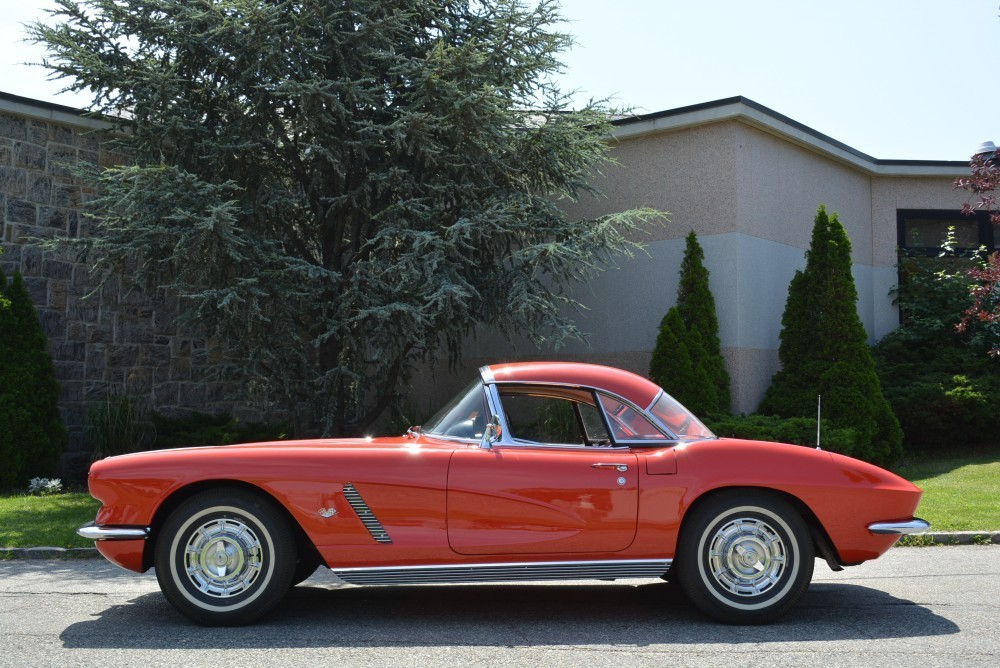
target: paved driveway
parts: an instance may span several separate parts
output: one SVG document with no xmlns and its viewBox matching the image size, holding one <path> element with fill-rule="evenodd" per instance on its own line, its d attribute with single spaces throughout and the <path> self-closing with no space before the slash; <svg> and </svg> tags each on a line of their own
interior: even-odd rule
<svg viewBox="0 0 1000 668">
<path fill-rule="evenodd" d="M 377 588 L 339 587 L 322 573 L 293 590 L 278 613 L 257 626 L 233 629 L 209 629 L 193 626 L 174 612 L 159 593 L 153 574 L 133 575 L 100 561 L 0 561 L 0 666 L 328 666 L 634 666 L 841 666 L 946 667 L 1000 666 L 1000 545 L 895 549 L 880 560 L 835 574 L 817 561 L 816 578 L 802 605 L 786 621 L 766 627 L 725 627 L 707 621 L 687 606 L 675 587 L 659 581 L 649 581 Z"/>
</svg>

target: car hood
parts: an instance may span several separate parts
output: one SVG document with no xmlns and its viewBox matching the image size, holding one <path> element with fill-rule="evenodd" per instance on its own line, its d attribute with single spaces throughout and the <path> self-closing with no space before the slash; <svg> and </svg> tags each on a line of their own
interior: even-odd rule
<svg viewBox="0 0 1000 668">
<path fill-rule="evenodd" d="M 441 448 L 452 449 L 469 445 L 461 442 L 437 440 L 422 435 L 416 438 L 404 436 L 382 437 L 311 439 L 285 440 L 213 446 L 196 446 L 144 451 L 109 457 L 100 461 L 131 461 L 168 456 L 185 456 L 195 453 L 226 453 L 235 454 L 257 452 L 267 450 L 281 451 L 300 450 L 371 450 Z"/>
</svg>

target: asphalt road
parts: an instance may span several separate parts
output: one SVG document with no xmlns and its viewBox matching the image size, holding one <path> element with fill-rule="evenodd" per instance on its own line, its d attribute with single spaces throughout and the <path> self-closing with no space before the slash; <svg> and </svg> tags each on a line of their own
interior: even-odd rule
<svg viewBox="0 0 1000 668">
<path fill-rule="evenodd" d="M 813 585 L 801 605 L 785 621 L 765 627 L 728 627 L 709 622 L 689 607 L 675 586 L 659 581 L 400 587 L 340 587 L 322 573 L 294 589 L 277 613 L 256 626 L 232 629 L 208 629 L 194 626 L 178 615 L 161 596 L 152 572 L 139 576 L 99 561 L 0 561 L 0 666 L 328 666 L 478 666 L 748 666 L 1000 666 L 1000 546 L 941 546 L 925 548 L 896 548 L 880 560 L 835 574 L 818 561 Z"/>
</svg>

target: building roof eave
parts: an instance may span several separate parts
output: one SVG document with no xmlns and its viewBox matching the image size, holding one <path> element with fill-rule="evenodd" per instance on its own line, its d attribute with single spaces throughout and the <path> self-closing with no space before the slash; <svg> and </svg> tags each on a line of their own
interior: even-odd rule
<svg viewBox="0 0 1000 668">
<path fill-rule="evenodd" d="M 614 120 L 612 136 L 617 139 L 630 139 L 649 134 L 669 132 L 726 121 L 740 122 L 874 176 L 941 177 L 955 177 L 969 174 L 968 161 L 890 160 L 877 159 L 745 97 L 738 96 L 679 108 Z"/>
<path fill-rule="evenodd" d="M 34 119 L 55 122 L 62 124 L 94 130 L 104 130 L 113 128 L 111 123 L 97 116 L 82 110 L 67 106 L 33 99 L 0 91 L 0 111 Z"/>
</svg>

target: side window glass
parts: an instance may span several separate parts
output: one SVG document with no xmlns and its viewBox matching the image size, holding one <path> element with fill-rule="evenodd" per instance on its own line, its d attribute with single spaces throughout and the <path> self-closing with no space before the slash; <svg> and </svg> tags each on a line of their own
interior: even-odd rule
<svg viewBox="0 0 1000 668">
<path fill-rule="evenodd" d="M 517 441 L 544 444 L 579 445 L 610 445 L 610 437 L 591 395 L 582 392 L 583 401 L 575 397 L 554 396 L 501 390 L 500 397 L 511 438 Z"/>
<path fill-rule="evenodd" d="M 585 428 L 587 439 L 587 444 L 602 446 L 611 445 L 611 437 L 596 405 L 590 404 L 576 403 L 578 409 Z"/>
<path fill-rule="evenodd" d="M 600 400 L 606 414 L 616 441 L 658 441 L 667 440 L 666 436 L 661 432 L 647 419 L 641 414 L 629 406 L 610 397 L 602 394 Z"/>
<path fill-rule="evenodd" d="M 516 440 L 540 443 L 568 444 L 583 445 L 583 438 L 570 401 L 558 398 L 523 394 L 500 394 L 511 437 Z"/>
</svg>

